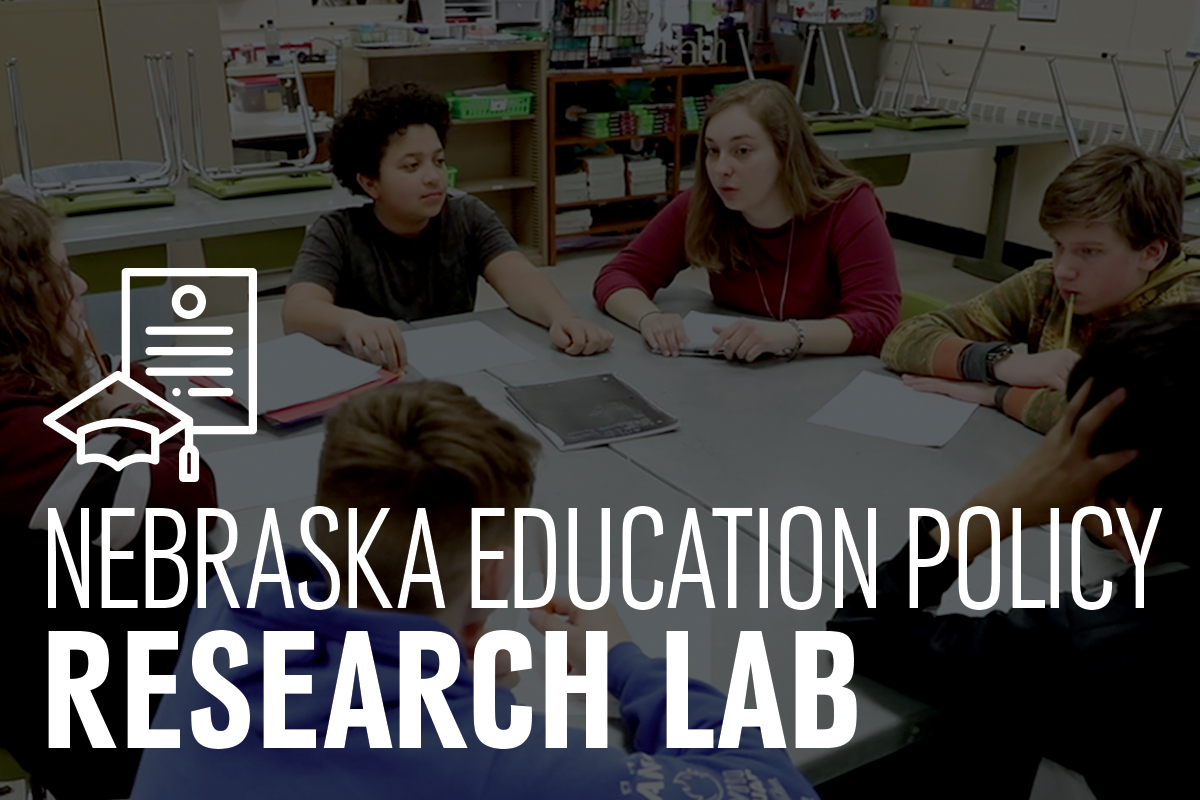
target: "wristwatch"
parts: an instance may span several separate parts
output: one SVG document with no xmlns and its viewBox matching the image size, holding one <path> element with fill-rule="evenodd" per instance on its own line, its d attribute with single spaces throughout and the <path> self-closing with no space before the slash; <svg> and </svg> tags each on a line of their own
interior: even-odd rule
<svg viewBox="0 0 1200 800">
<path fill-rule="evenodd" d="M 805 330 L 800 320 L 794 319 L 789 319 L 784 321 L 793 328 L 797 337 L 797 341 L 795 346 L 778 352 L 777 355 L 790 361 L 799 355 L 805 341 Z"/>
<path fill-rule="evenodd" d="M 995 378 L 995 367 L 999 362 L 1013 353 L 1013 347 L 1007 344 L 998 344 L 986 353 L 986 379 L 988 383 L 993 384 L 1002 383 Z"/>
</svg>

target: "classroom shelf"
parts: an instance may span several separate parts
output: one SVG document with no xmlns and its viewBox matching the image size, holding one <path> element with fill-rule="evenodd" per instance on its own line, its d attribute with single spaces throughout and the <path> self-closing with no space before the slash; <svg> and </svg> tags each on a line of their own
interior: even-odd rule
<svg viewBox="0 0 1200 800">
<path fill-rule="evenodd" d="M 472 194 L 479 194 L 491 192 L 498 192 L 536 188 L 537 184 L 534 180 L 517 176 L 508 176 L 496 178 L 471 180 L 459 182 L 456 188 Z"/>
<path fill-rule="evenodd" d="M 556 234 L 556 239 L 563 239 L 578 236 L 594 234 L 629 232 L 640 230 L 648 224 L 649 219 L 634 219 L 594 225 L 586 231 L 561 234 Z"/>
<path fill-rule="evenodd" d="M 684 144 L 685 138 L 696 135 L 697 131 L 684 131 L 683 98 L 711 88 L 715 83 L 728 83 L 745 79 L 745 69 L 740 63 L 720 66 L 646 67 L 611 70 L 552 70 L 547 73 L 545 97 L 546 117 L 546 135 L 544 152 L 552 159 L 548 166 L 552 171 L 556 166 L 553 160 L 559 154 L 570 155 L 556 148 L 571 146 L 591 147 L 650 139 L 659 140 L 658 155 L 668 162 L 667 193 L 560 204 L 556 203 L 554 174 L 550 171 L 546 189 L 547 207 L 552 211 L 604 206 L 608 204 L 669 198 L 678 194 L 681 165 L 692 160 L 694 140 Z M 617 85 L 646 80 L 653 81 L 654 102 L 675 103 L 673 130 L 657 134 L 593 137 L 559 135 L 558 93 L 560 85 L 564 87 L 563 106 L 571 104 L 570 85 L 609 82 Z M 559 235 L 556 231 L 556 214 L 550 212 L 547 216 L 548 264 L 556 264 L 557 240 L 591 234 L 634 232 L 644 227 L 651 217 L 599 223 L 586 231 Z M 793 67 L 789 64 L 755 65 L 756 76 L 780 81 L 792 89 L 794 78 Z"/>
<path fill-rule="evenodd" d="M 663 197 L 669 196 L 673 193 L 671 191 L 656 193 L 631 196 L 628 195 L 619 197 L 585 201 L 570 203 L 557 203 L 555 207 L 558 209 L 568 209 L 635 201 L 644 200 L 651 200 Z"/>
<path fill-rule="evenodd" d="M 454 127 L 516 122 L 533 121 L 538 118 L 535 114 L 498 118 L 474 119 L 451 119 L 451 125 Z"/>
<path fill-rule="evenodd" d="M 556 137 L 554 142 L 555 146 L 574 145 L 594 145 L 612 142 L 620 142 L 656 138 L 675 139 L 675 132 L 648 134 L 639 134 L 605 137 L 588 137 L 580 136 Z"/>
</svg>

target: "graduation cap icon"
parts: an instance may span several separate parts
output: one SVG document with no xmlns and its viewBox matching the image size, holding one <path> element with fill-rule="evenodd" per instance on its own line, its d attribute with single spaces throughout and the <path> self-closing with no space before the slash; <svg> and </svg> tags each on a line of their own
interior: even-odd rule
<svg viewBox="0 0 1200 800">
<path fill-rule="evenodd" d="M 74 399 L 44 417 L 45 424 L 77 445 L 76 460 L 81 465 L 91 462 L 105 464 L 118 471 L 132 464 L 142 462 L 155 465 L 159 462 L 161 444 L 183 430 L 186 442 L 180 453 L 180 481 L 193 483 L 199 479 L 199 453 L 192 441 L 193 418 L 139 383 L 124 371 L 111 374 Z M 144 421 L 124 418 L 111 418 L 94 421 L 73 430 L 62 424 L 61 419 L 98 394 L 119 382 L 144 397 L 149 405 L 154 405 L 174 420 L 173 424 L 162 430 Z M 114 430 L 122 428 L 138 430 L 150 435 L 149 451 L 137 451 L 116 460 L 106 453 L 87 452 L 87 441 L 90 434 L 103 430 Z"/>
</svg>

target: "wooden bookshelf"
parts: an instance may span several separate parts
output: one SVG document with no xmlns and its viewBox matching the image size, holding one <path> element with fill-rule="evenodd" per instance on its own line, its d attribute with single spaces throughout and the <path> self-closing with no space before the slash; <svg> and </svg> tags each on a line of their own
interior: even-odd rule
<svg viewBox="0 0 1200 800">
<path fill-rule="evenodd" d="M 654 214 L 638 214 L 636 205 L 628 214 L 621 214 L 619 208 L 613 210 L 613 218 L 597 222 L 587 232 L 556 234 L 556 214 L 560 210 L 609 207 L 627 203 L 640 205 L 644 213 L 646 201 L 671 198 L 679 193 L 679 179 L 684 160 L 696 146 L 696 131 L 683 131 L 683 97 L 708 94 L 714 84 L 739 82 L 745 79 L 745 69 L 739 65 L 714 66 L 650 67 L 617 71 L 595 70 L 553 70 L 547 74 L 545 96 L 546 120 L 546 187 L 547 263 L 553 265 L 556 261 L 558 241 L 574 236 L 634 232 L 644 227 Z M 609 144 L 626 145 L 639 140 L 662 140 L 670 143 L 667 156 L 670 160 L 666 192 L 662 193 L 557 204 L 554 176 L 564 148 L 584 146 L 589 147 Z M 656 102 L 674 102 L 673 128 L 669 131 L 644 135 L 623 135 L 597 138 L 578 135 L 562 129 L 570 125 L 562 113 L 582 84 L 608 83 L 621 84 L 633 81 L 653 81 L 652 90 Z M 755 66 L 756 77 L 778 80 L 793 89 L 793 67 L 789 63 Z M 619 107 L 588 109 L 596 111 L 618 111 Z"/>
</svg>

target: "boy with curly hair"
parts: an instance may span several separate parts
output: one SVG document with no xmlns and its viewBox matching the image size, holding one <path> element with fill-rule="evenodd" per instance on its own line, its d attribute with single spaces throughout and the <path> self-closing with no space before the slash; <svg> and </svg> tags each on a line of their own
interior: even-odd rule
<svg viewBox="0 0 1200 800">
<path fill-rule="evenodd" d="M 491 209 L 475 196 L 448 188 L 444 146 L 451 118 L 445 99 L 413 84 L 365 89 L 332 128 L 331 161 L 338 180 L 354 194 L 370 197 L 372 204 L 327 213 L 312 226 L 302 246 L 287 288 L 283 310 L 284 331 L 305 333 L 325 343 L 348 346 L 356 356 L 396 371 L 405 369 L 405 342 L 395 320 L 411 321 L 473 311 L 479 276 L 488 281 L 516 313 L 548 329 L 552 342 L 570 355 L 588 355 L 608 349 L 613 335 L 596 324 L 582 320 L 549 279 L 530 263 Z"/>
</svg>

